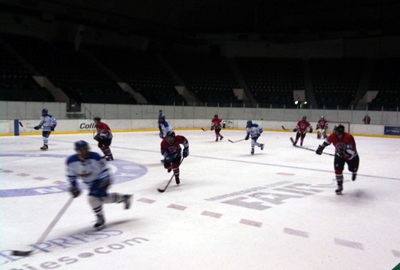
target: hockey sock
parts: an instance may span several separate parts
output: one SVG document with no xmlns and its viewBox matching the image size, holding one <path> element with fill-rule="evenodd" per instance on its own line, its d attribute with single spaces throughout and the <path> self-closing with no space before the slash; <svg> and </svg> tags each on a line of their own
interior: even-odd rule
<svg viewBox="0 0 400 270">
<path fill-rule="evenodd" d="M 180 168 L 174 168 L 173 170 L 175 177 L 179 177 L 180 170 L 178 169 Z"/>
<path fill-rule="evenodd" d="M 113 203 L 119 203 L 123 201 L 123 197 L 122 194 L 118 193 L 112 193 L 108 194 L 108 196 L 104 198 L 104 203 L 108 204 Z"/>
<path fill-rule="evenodd" d="M 89 203 L 91 206 L 96 215 L 103 215 L 103 210 L 102 208 L 103 202 L 100 198 L 92 196 L 89 196 Z"/>
<path fill-rule="evenodd" d="M 44 145 L 48 145 L 48 141 L 49 141 L 48 137 L 44 137 L 43 135 L 43 141 Z"/>
<path fill-rule="evenodd" d="M 109 146 L 105 146 L 104 149 L 106 150 L 103 151 L 106 156 L 112 156 L 112 154 Z"/>
<path fill-rule="evenodd" d="M 338 184 L 340 187 L 343 183 L 343 178 L 344 180 L 343 175 L 341 172 L 340 174 L 336 174 L 337 185 Z"/>
</svg>

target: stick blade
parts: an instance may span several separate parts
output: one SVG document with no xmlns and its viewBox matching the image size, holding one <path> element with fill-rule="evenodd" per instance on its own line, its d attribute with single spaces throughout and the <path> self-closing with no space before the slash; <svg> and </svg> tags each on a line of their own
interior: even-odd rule
<svg viewBox="0 0 400 270">
<path fill-rule="evenodd" d="M 164 189 L 165 190 L 162 189 L 158 189 L 160 188 L 156 189 L 161 193 L 162 193 L 166 190 Z"/>
<path fill-rule="evenodd" d="M 13 251 L 12 252 L 12 256 L 16 256 L 25 257 L 31 255 L 32 251 L 33 253 L 32 249 L 31 251 L 25 251 L 15 250 Z"/>
<path fill-rule="evenodd" d="M 229 139 L 228 140 L 229 142 L 233 143 L 235 142 Z"/>
<path fill-rule="evenodd" d="M 206 129 L 202 128 L 201 127 L 202 131 L 206 131 L 204 130 Z"/>
</svg>

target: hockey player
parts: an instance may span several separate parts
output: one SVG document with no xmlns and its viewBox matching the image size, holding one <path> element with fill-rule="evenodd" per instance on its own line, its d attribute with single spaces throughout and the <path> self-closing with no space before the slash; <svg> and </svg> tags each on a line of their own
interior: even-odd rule
<svg viewBox="0 0 400 270">
<path fill-rule="evenodd" d="M 257 141 L 263 131 L 261 127 L 258 124 L 254 123 L 250 120 L 248 120 L 246 126 L 246 130 L 247 134 L 245 138 L 245 140 L 248 140 L 250 136 L 251 138 L 251 154 L 254 155 L 254 146 L 257 146 L 261 148 L 262 151 L 264 148 L 264 144 L 258 143 Z"/>
<path fill-rule="evenodd" d="M 111 184 L 111 181 L 109 171 L 103 158 L 97 153 L 91 152 L 88 143 L 84 141 L 79 141 L 75 143 L 75 149 L 76 153 L 67 159 L 67 177 L 71 186 L 69 191 L 75 199 L 80 195 L 81 191 L 78 184 L 78 178 L 81 178 L 84 183 L 89 187 L 89 202 L 97 218 L 97 223 L 93 226 L 97 230 L 102 230 L 105 226 L 105 219 L 103 209 L 103 203 L 124 203 L 124 208 L 129 210 L 131 202 L 132 195 L 115 193 L 108 193 L 107 190 Z"/>
<path fill-rule="evenodd" d="M 166 121 L 165 116 L 164 114 L 161 114 L 159 118 L 160 138 L 162 139 L 166 138 L 166 137 L 168 133 L 169 132 L 173 131 L 173 129 L 171 125 Z"/>
<path fill-rule="evenodd" d="M 110 147 L 112 140 L 113 136 L 111 130 L 108 125 L 103 122 L 101 122 L 101 118 L 99 117 L 95 117 L 94 120 L 97 133 L 94 138 L 98 142 L 98 146 L 104 154 L 107 161 L 109 161 L 114 160 Z"/>
<path fill-rule="evenodd" d="M 319 139 L 323 136 L 324 140 L 327 136 L 326 134 L 328 127 L 328 121 L 323 117 L 325 116 L 321 116 L 321 117 L 318 121 L 316 125 L 317 135 L 317 139 Z"/>
<path fill-rule="evenodd" d="M 301 138 L 300 145 L 301 147 L 303 144 L 303 142 L 307 132 L 308 130 L 311 134 L 313 130 L 312 127 L 309 122 L 305 121 L 307 120 L 307 117 L 303 115 L 302 120 L 299 121 L 296 126 L 293 130 L 295 132 L 297 132 L 295 142 L 294 140 L 293 144 L 295 147 L 297 143 L 299 138 Z M 292 141 L 292 138 L 291 139 Z"/>
<path fill-rule="evenodd" d="M 181 163 L 181 154 L 185 159 L 189 154 L 189 143 L 187 139 L 183 136 L 179 135 L 175 135 L 174 131 L 169 131 L 165 139 L 161 143 L 161 153 L 164 157 L 163 163 L 165 168 L 169 173 L 172 169 L 174 174 L 176 183 L 178 186 L 180 183 L 180 174 L 179 167 Z M 181 144 L 184 146 L 183 153 L 181 153 Z"/>
<path fill-rule="evenodd" d="M 48 150 L 48 143 L 49 137 L 52 131 L 54 131 L 56 126 L 57 126 L 57 121 L 53 116 L 48 114 L 48 109 L 44 108 L 42 111 L 41 121 L 38 125 L 33 128 L 36 130 L 40 130 L 38 129 L 43 128 L 42 134 L 43 140 L 44 145 L 40 148 L 43 152 L 44 151 Z"/>
<path fill-rule="evenodd" d="M 325 147 L 332 143 L 335 147 L 335 151 L 334 166 L 337 184 L 336 194 L 341 194 L 343 187 L 343 171 L 345 162 L 348 166 L 348 170 L 352 172 L 352 181 L 355 181 L 356 179 L 358 169 L 360 160 L 356 148 L 356 144 L 354 139 L 352 135 L 345 132 L 345 129 L 343 125 L 338 125 L 334 127 L 334 132 L 327 138 L 325 140 L 322 145 L 319 145 L 316 151 L 316 154 L 321 155 Z"/>
<path fill-rule="evenodd" d="M 217 114 L 215 114 L 213 119 L 211 119 L 212 124 L 211 125 L 211 130 L 215 130 L 216 140 L 214 141 L 218 141 L 218 139 L 222 140 L 224 138 L 220 133 L 222 127 L 221 124 L 223 121 L 220 117 L 219 119 Z"/>
</svg>

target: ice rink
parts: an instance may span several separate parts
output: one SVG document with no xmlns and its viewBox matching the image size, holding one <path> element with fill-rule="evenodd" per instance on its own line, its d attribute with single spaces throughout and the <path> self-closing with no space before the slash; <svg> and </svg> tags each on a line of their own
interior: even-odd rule
<svg viewBox="0 0 400 270">
<path fill-rule="evenodd" d="M 157 132 L 115 133 L 112 148 L 115 160 L 108 163 L 114 173 L 114 184 L 110 191 L 134 194 L 132 209 L 124 210 L 121 204 L 105 204 L 107 227 L 98 233 L 92 229 L 95 219 L 87 200 L 86 191 L 74 201 L 45 241 L 35 245 L 40 236 L 70 197 L 65 176 L 65 158 L 73 153 L 73 142 L 83 139 L 90 143 L 93 151 L 100 152 L 91 134 L 55 135 L 50 136 L 49 151 L 43 152 L 38 149 L 42 146 L 42 136 L 0 137 L 1 176 L 0 201 L 1 229 L 0 240 L 0 269 L 40 270 L 45 269 L 144 269 L 203 270 L 220 269 L 265 269 L 288 270 L 299 269 L 384 270 L 393 269 L 400 261 L 400 139 L 361 137 L 355 137 L 361 161 L 357 180 L 352 182 L 346 166 L 343 196 L 335 195 L 336 184 L 333 169 L 333 157 L 325 154 L 318 156 L 313 152 L 293 147 L 289 140 L 293 132 L 264 132 L 258 141 L 265 144 L 264 152 L 257 148 L 255 155 L 250 155 L 250 141 L 231 143 L 227 139 L 237 140 L 245 138 L 245 131 L 222 131 L 224 141 L 216 142 L 213 131 L 175 131 L 188 138 L 190 146 L 190 155 L 181 166 L 181 185 L 171 184 L 164 193 L 159 193 L 156 188 L 164 188 L 171 175 L 161 166 L 160 139 Z M 314 149 L 322 142 L 315 133 L 307 135 L 304 146 Z M 26 250 L 35 249 L 32 256 L 24 258 L 12 257 L 9 250 Z M 328 146 L 324 152 L 333 154 L 334 146 Z"/>
</svg>

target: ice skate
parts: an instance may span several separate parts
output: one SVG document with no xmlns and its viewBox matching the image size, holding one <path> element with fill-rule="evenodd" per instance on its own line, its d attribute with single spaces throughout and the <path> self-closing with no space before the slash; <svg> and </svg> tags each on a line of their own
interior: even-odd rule
<svg viewBox="0 0 400 270">
<path fill-rule="evenodd" d="M 218 136 L 215 141 L 217 142 L 218 140 Z"/>
<path fill-rule="evenodd" d="M 357 176 L 356 172 L 355 174 L 354 172 L 352 175 L 352 181 L 355 181 Z"/>
<path fill-rule="evenodd" d="M 255 152 L 253 147 L 251 150 L 251 154 L 254 155 L 254 151 Z"/>
<path fill-rule="evenodd" d="M 221 140 L 225 137 L 222 136 L 220 136 L 220 140 Z"/>
<path fill-rule="evenodd" d="M 180 184 L 180 180 L 179 175 L 175 175 L 175 181 L 178 186 Z"/>
<path fill-rule="evenodd" d="M 114 160 L 113 156 L 111 155 L 107 156 L 105 156 L 105 158 L 107 161 L 111 161 Z"/>
<path fill-rule="evenodd" d="M 40 148 L 40 150 L 45 151 L 49 150 L 48 149 L 48 145 L 46 144 L 45 144 Z"/>
<path fill-rule="evenodd" d="M 103 229 L 104 227 L 105 229 L 105 220 L 103 215 L 96 215 L 97 217 L 97 221 L 94 226 L 94 229 L 98 231 Z"/>
<path fill-rule="evenodd" d="M 341 195 L 343 190 L 343 186 L 342 185 L 338 185 L 336 191 L 335 189 L 336 195 Z"/>
<path fill-rule="evenodd" d="M 261 151 L 262 150 L 264 149 L 264 144 L 260 144 Z"/>
<path fill-rule="evenodd" d="M 130 195 L 126 194 L 128 195 L 123 195 L 123 197 L 122 201 L 125 205 L 125 207 L 124 207 L 126 210 L 130 208 L 133 195 Z"/>
</svg>

